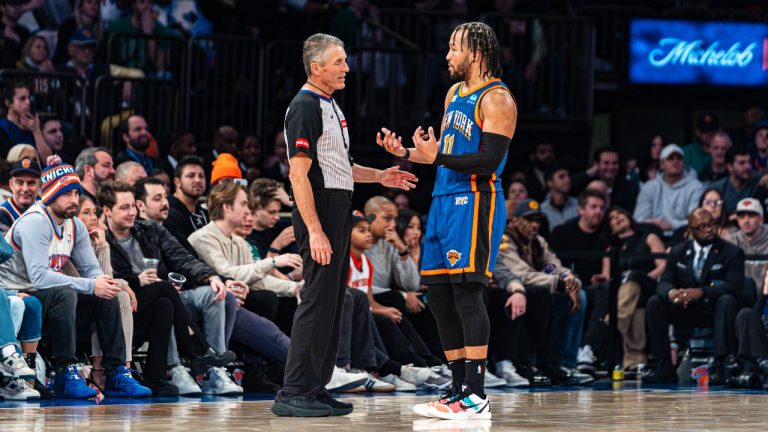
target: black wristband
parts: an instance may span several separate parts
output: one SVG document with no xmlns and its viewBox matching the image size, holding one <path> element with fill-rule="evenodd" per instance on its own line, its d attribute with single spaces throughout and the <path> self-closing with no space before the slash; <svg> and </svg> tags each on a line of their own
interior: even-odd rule
<svg viewBox="0 0 768 432">
<path fill-rule="evenodd" d="M 513 296 L 516 293 L 520 293 L 524 295 L 526 295 L 526 291 L 525 290 L 520 288 L 517 288 L 512 291 Z"/>
<path fill-rule="evenodd" d="M 404 160 L 408 160 L 410 156 L 410 150 L 408 148 L 404 148 L 405 152 L 405 154 L 401 157 L 400 158 Z"/>
<path fill-rule="evenodd" d="M 404 257 L 408 255 L 409 253 L 409 247 L 406 247 L 404 251 L 400 252 L 399 250 L 398 253 L 400 257 Z"/>
<path fill-rule="evenodd" d="M 279 254 L 281 253 L 281 250 L 278 249 L 273 247 L 269 247 L 268 252 Z"/>
</svg>

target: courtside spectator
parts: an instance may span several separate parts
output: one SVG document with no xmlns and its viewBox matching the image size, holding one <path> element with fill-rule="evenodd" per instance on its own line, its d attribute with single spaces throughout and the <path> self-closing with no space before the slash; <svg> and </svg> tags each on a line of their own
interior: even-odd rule
<svg viewBox="0 0 768 432">
<path fill-rule="evenodd" d="M 77 218 L 83 222 L 88 232 L 95 255 L 104 274 L 111 277 L 113 276 L 110 247 L 106 240 L 105 231 L 97 215 L 96 204 L 86 195 L 81 195 L 77 212 Z M 133 313 L 136 307 L 136 297 L 129 285 L 120 280 L 119 285 L 123 291 L 117 294 L 120 305 L 120 314 L 126 346 L 126 367 L 129 368 L 132 360 L 132 355 L 134 326 Z M 106 378 L 103 367 L 103 355 L 97 332 L 93 331 L 91 339 L 91 372 L 88 379 L 99 388 L 103 390 Z M 74 277 L 81 277 L 71 261 L 62 270 L 64 274 Z"/>
<path fill-rule="evenodd" d="M 9 184 L 12 193 L 12 197 L 0 204 L 0 232 L 6 233 L 13 223 L 33 205 L 37 199 L 40 191 L 40 169 L 36 160 L 25 159 L 14 163 L 11 169 L 11 177 Z"/>
<path fill-rule="evenodd" d="M 743 146 L 733 146 L 726 153 L 726 164 L 730 175 L 712 184 L 712 187 L 717 189 L 722 193 L 724 201 L 724 211 L 727 215 L 731 215 L 736 209 L 737 203 L 746 198 L 756 198 L 759 202 L 763 203 L 768 196 L 768 191 L 764 187 L 760 185 L 760 177 L 752 171 L 749 152 L 747 148 Z M 725 134 L 721 132 L 718 134 Z"/>
<path fill-rule="evenodd" d="M 72 10 L 73 16 L 63 21 L 58 28 L 57 43 L 56 50 L 53 58 L 56 63 L 65 63 L 68 57 L 67 50 L 67 43 L 78 28 L 84 28 L 90 30 L 97 42 L 102 41 L 104 34 L 104 28 L 101 16 L 100 5 L 100 0 L 76 0 Z"/>
<path fill-rule="evenodd" d="M 561 348 L 561 363 L 572 368 L 577 360 L 581 371 L 591 371 L 597 359 L 595 351 L 599 354 L 600 347 L 591 347 L 588 342 L 592 335 L 594 340 L 602 340 L 600 331 L 584 334 L 584 347 L 581 343 L 587 300 L 596 308 L 598 304 L 607 302 L 607 287 L 599 278 L 602 272 L 601 258 L 607 246 L 602 230 L 606 207 L 606 196 L 601 192 L 588 188 L 579 194 L 578 201 L 579 217 L 561 225 L 552 232 L 551 245 L 562 261 L 564 267 L 569 268 L 581 281 L 590 281 L 590 285 L 581 290 L 579 302 L 574 297 L 565 302 L 560 298 L 555 298 L 556 320 L 566 313 L 570 314 L 569 322 L 565 325 L 563 340 L 565 346 Z M 581 254 L 592 254 L 592 256 L 570 257 L 566 255 Z M 596 317 L 590 317 L 590 321 L 600 320 Z M 601 329 L 590 324 L 588 328 Z"/>
<path fill-rule="evenodd" d="M 608 187 L 610 205 L 617 205 L 632 211 L 634 209 L 639 191 L 639 184 L 637 178 L 631 177 L 621 172 L 620 155 L 616 148 L 608 146 L 604 146 L 597 149 L 594 154 L 594 161 L 592 167 L 586 171 L 573 176 L 572 189 L 579 192 L 588 187 L 589 182 L 597 179 L 605 182 Z"/>
<path fill-rule="evenodd" d="M 726 379 L 725 372 L 731 365 L 736 349 L 734 325 L 739 307 L 737 297 L 744 284 L 744 252 L 736 246 L 721 239 L 715 233 L 716 224 L 711 214 L 703 209 L 695 209 L 689 217 L 688 228 L 691 238 L 685 242 L 672 248 L 668 256 L 667 263 L 658 285 L 656 294 L 649 299 L 646 306 L 650 346 L 649 371 L 641 377 L 644 383 L 677 383 L 678 377 L 672 364 L 669 335 L 669 325 L 673 324 L 676 329 L 698 326 L 714 327 L 715 351 L 715 361 L 710 367 L 710 385 L 722 385 Z"/>
<path fill-rule="evenodd" d="M 103 184 L 99 194 L 99 202 L 103 209 L 108 228 L 107 237 L 112 253 L 112 264 L 116 276 L 127 281 L 137 295 L 137 300 L 147 313 L 137 315 L 137 325 L 156 348 L 151 354 L 153 359 L 150 386 L 160 394 L 187 394 L 200 392 L 186 380 L 183 369 L 176 369 L 181 363 L 177 346 L 182 346 L 181 354 L 190 354 L 189 348 L 192 344 L 185 329 L 190 323 L 203 322 L 203 334 L 210 347 L 205 354 L 207 368 L 202 387 L 202 394 L 240 394 L 243 390 L 231 381 L 222 367 L 234 359 L 226 351 L 226 341 L 225 298 L 232 281 L 225 283 L 215 271 L 189 254 L 167 230 L 154 221 L 136 220 L 135 198 L 132 186 L 119 182 Z M 175 287 L 166 281 L 170 272 L 176 272 L 186 277 L 188 281 L 182 286 Z M 178 331 L 186 333 L 183 339 L 171 336 L 170 329 L 171 324 Z M 170 383 L 163 378 L 167 370 L 172 373 Z M 166 321 L 154 321 L 158 315 L 165 315 Z M 156 302 L 158 296 L 164 296 L 170 301 Z M 155 259 L 157 264 L 147 264 L 145 259 Z M 156 326 L 161 326 L 161 330 L 154 331 Z M 179 309 L 186 308 L 186 314 Z"/>
<path fill-rule="evenodd" d="M 541 203 L 541 210 L 547 219 L 550 231 L 554 230 L 558 226 L 574 218 L 578 217 L 578 200 L 570 196 L 571 184 L 570 176 L 567 169 L 560 167 L 554 167 L 546 172 L 546 183 L 548 190 L 548 198 Z"/>
<path fill-rule="evenodd" d="M 527 182 L 528 195 L 539 202 L 543 201 L 548 189 L 546 180 L 546 175 L 547 171 L 555 167 L 557 161 L 556 160 L 553 144 L 546 142 L 536 143 L 530 154 L 530 162 L 523 171 L 525 175 Z"/>
<path fill-rule="evenodd" d="M 221 153 L 212 163 L 213 168 L 211 173 L 210 182 L 213 187 L 220 181 L 229 181 L 242 179 L 242 171 L 239 166 L 239 163 L 234 155 L 227 153 Z"/>
<path fill-rule="evenodd" d="M 764 223 L 764 209 L 760 202 L 753 198 L 745 198 L 737 204 L 736 213 L 739 230 L 734 233 L 729 240 L 734 244 L 742 249 L 747 256 L 755 256 L 768 255 L 768 227 Z M 752 297 L 757 296 L 757 287 L 763 288 L 767 260 L 755 257 L 745 261 L 745 276 L 755 284 L 746 283 L 744 288 L 753 291 L 743 293 Z M 751 306 L 752 301 L 743 306 Z"/>
<path fill-rule="evenodd" d="M 715 134 L 721 130 L 720 120 L 718 116 L 712 113 L 704 112 L 697 119 L 696 133 L 696 138 L 693 143 L 686 145 L 683 149 L 684 153 L 685 165 L 698 173 L 703 171 L 711 163 L 710 148 L 711 141 Z"/>
<path fill-rule="evenodd" d="M 611 248 L 615 247 L 622 251 L 619 257 L 619 271 L 621 282 L 618 293 L 617 316 L 617 326 L 622 339 L 623 360 L 621 365 L 627 370 L 638 370 L 647 363 L 646 353 L 645 305 L 649 297 L 655 294 L 657 281 L 664 270 L 666 262 L 663 258 L 653 258 L 651 254 L 665 254 L 665 247 L 662 241 L 655 233 L 643 232 L 627 210 L 615 206 L 607 212 L 611 236 Z M 606 256 L 603 260 L 603 279 L 609 281 L 611 274 L 610 259 Z"/>
<path fill-rule="evenodd" d="M 764 174 L 768 166 L 768 120 L 761 120 L 755 124 L 752 133 L 752 139 L 750 151 L 752 166 L 757 173 Z"/>
<path fill-rule="evenodd" d="M 96 196 L 98 192 L 98 186 L 103 182 L 110 180 L 114 180 L 115 172 L 113 160 L 110 151 L 105 148 L 98 147 L 84 149 L 77 157 L 75 163 L 76 172 L 80 178 L 84 194 L 89 196 L 93 202 L 97 202 Z"/>
<path fill-rule="evenodd" d="M 699 202 L 699 207 L 704 208 L 712 214 L 716 224 L 716 235 L 725 240 L 730 240 L 730 237 L 737 231 L 737 227 L 733 224 L 730 216 L 736 217 L 733 215 L 727 215 L 724 211 L 724 205 L 723 194 L 717 189 L 710 187 L 704 191 Z"/>
<path fill-rule="evenodd" d="M 257 246 L 262 257 L 275 256 L 286 252 L 297 253 L 293 228 L 289 220 L 281 219 L 279 213 L 283 206 L 292 207 L 293 203 L 290 199 L 282 184 L 272 179 L 263 178 L 257 180 L 249 186 L 250 204 L 255 219 L 254 230 L 246 239 Z"/>
<path fill-rule="evenodd" d="M 136 206 L 138 211 L 138 215 L 141 219 L 154 221 L 161 224 L 167 220 L 169 212 L 169 207 L 168 194 L 162 181 L 158 179 L 150 177 L 146 177 L 137 181 L 133 186 L 136 200 Z"/>
<path fill-rule="evenodd" d="M 174 180 L 175 192 L 169 199 L 170 208 L 168 218 L 164 225 L 180 241 L 185 240 L 196 230 L 208 224 L 210 219 L 208 212 L 198 200 L 205 193 L 206 187 L 205 176 L 202 159 L 196 156 L 185 156 L 179 161 L 174 174 Z"/>
<path fill-rule="evenodd" d="M 729 172 L 726 162 L 726 153 L 731 148 L 732 144 L 730 137 L 727 133 L 721 132 L 717 132 L 711 140 L 710 149 L 711 163 L 704 168 L 698 175 L 699 180 L 704 184 L 709 184 L 717 181 L 727 176 Z"/>
<path fill-rule="evenodd" d="M 7 289 L 22 290 L 36 289 L 29 292 L 39 299 L 43 305 L 44 327 L 49 337 L 56 376 L 53 387 L 57 397 L 68 399 L 92 398 L 98 393 L 87 386 L 77 370 L 75 353 L 76 321 L 96 323 L 104 354 L 103 362 L 107 377 L 103 394 L 114 397 L 145 397 L 151 394 L 150 389 L 139 385 L 125 367 L 125 344 L 117 294 L 122 291 L 115 280 L 103 273 L 91 246 L 87 229 L 76 216 L 81 186 L 73 167 L 62 163 L 55 157 L 51 157 L 47 168 L 42 171 L 41 201 L 35 204 L 16 222 L 7 235 L 19 251 L 9 260 L 0 265 L 0 285 Z M 82 277 L 76 278 L 63 275 L 59 272 L 71 260 Z"/>
<path fill-rule="evenodd" d="M 41 149 L 45 146 L 38 116 L 31 111 L 30 89 L 28 84 L 21 82 L 11 82 L 6 84 L 2 94 L 3 104 L 7 113 L 5 118 L 0 119 L 0 156 L 7 155 L 13 146 L 17 144 L 26 144 L 33 145 L 37 149 Z"/>
<path fill-rule="evenodd" d="M 161 160 L 161 168 L 171 177 L 173 177 L 178 161 L 185 156 L 194 156 L 197 152 L 196 138 L 192 132 L 186 129 L 178 129 L 170 133 L 167 139 L 167 154 L 166 158 Z"/>
<path fill-rule="evenodd" d="M 238 157 L 238 145 L 240 141 L 240 136 L 237 130 L 230 126 L 221 126 L 216 131 L 213 138 L 213 148 L 210 152 L 205 154 L 203 158 L 206 177 L 211 178 L 213 166 L 213 162 L 217 160 L 221 154 L 227 153 L 235 157 Z M 244 171 L 246 167 L 244 166 L 240 166 L 241 170 Z"/>
<path fill-rule="evenodd" d="M 683 150 L 675 144 L 668 144 L 662 151 L 660 157 L 662 174 L 645 184 L 639 194 L 633 216 L 639 223 L 649 223 L 657 226 L 663 230 L 674 230 L 686 224 L 688 214 L 695 208 L 702 191 L 702 185 L 697 179 L 695 173 L 686 171 L 683 159 Z"/>
<path fill-rule="evenodd" d="M 114 180 L 123 182 L 131 186 L 132 186 L 139 180 L 148 177 L 148 173 L 140 163 L 132 161 L 124 161 L 115 167 L 115 173 Z"/>
<path fill-rule="evenodd" d="M 491 305 L 497 324 L 497 349 L 503 362 L 497 366 L 497 373 L 505 374 L 508 384 L 516 384 L 514 373 L 518 373 L 533 387 L 551 384 L 562 385 L 584 384 L 593 381 L 591 377 L 560 365 L 560 343 L 568 316 L 553 316 L 553 296 L 561 297 L 560 301 L 570 302 L 573 311 L 580 307 L 580 293 L 582 283 L 572 272 L 563 266 L 539 232 L 544 216 L 537 201 L 530 199 L 518 203 L 510 227 L 506 230 L 507 246 L 499 252 L 499 260 L 511 275 L 498 281 L 502 290 L 492 292 Z M 536 356 L 537 369 L 531 365 L 532 353 Z M 549 379 L 550 383 L 540 377 L 539 370 Z"/>
<path fill-rule="evenodd" d="M 262 172 L 263 177 L 270 178 L 281 182 L 286 183 L 288 179 L 289 167 L 287 149 L 284 132 L 281 129 L 275 136 L 271 155 L 265 160 Z"/>
<path fill-rule="evenodd" d="M 132 115 L 120 123 L 119 135 L 123 144 L 127 147 L 117 155 L 115 159 L 115 164 L 119 165 L 126 161 L 133 161 L 141 164 L 147 173 L 152 172 L 154 167 L 160 167 L 160 162 L 150 156 L 146 153 L 149 147 L 152 136 L 148 129 L 148 125 L 144 117 L 140 115 Z"/>
</svg>

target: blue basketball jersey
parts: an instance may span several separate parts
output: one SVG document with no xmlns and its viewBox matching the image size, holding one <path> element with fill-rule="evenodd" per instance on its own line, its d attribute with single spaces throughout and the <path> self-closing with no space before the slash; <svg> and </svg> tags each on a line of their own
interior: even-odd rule
<svg viewBox="0 0 768 432">
<path fill-rule="evenodd" d="M 476 88 L 465 92 L 463 88 L 464 84 L 460 83 L 452 88 L 453 94 L 446 110 L 442 125 L 443 132 L 440 138 L 440 153 L 456 155 L 481 152 L 482 122 L 480 118 L 480 101 L 486 93 L 494 89 L 501 88 L 509 91 L 506 85 L 498 79 L 493 79 Z M 441 166 L 438 167 L 433 197 L 471 192 L 493 192 L 501 190 L 501 184 L 500 177 L 505 165 L 507 156 L 505 156 L 494 174 L 489 176 L 474 175 L 461 173 Z"/>
</svg>

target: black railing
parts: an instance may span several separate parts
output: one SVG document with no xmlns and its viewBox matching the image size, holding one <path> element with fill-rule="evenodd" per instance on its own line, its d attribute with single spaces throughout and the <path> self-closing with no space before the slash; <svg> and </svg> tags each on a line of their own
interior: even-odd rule
<svg viewBox="0 0 768 432">
<path fill-rule="evenodd" d="M 600 79 L 615 81 L 620 81 L 626 77 L 629 45 L 629 23 L 632 18 L 649 17 L 656 17 L 656 11 L 650 8 L 631 6 L 609 6 L 592 5 L 581 7 L 577 9 L 578 14 L 589 18 L 592 22 L 595 29 L 595 75 Z"/>
<path fill-rule="evenodd" d="M 185 89 L 186 123 L 197 136 L 204 140 L 212 139 L 216 128 L 224 124 L 230 125 L 241 131 L 251 131 L 261 136 L 263 131 L 262 116 L 264 109 L 264 47 L 258 39 L 245 37 L 221 36 L 198 36 L 190 39 L 187 46 L 188 60 L 186 67 L 186 85 Z M 300 63 L 300 56 L 292 61 Z"/>
<path fill-rule="evenodd" d="M 180 122 L 179 89 L 174 81 L 134 78 L 116 78 L 104 76 L 97 79 L 95 86 L 91 134 L 94 144 L 112 149 L 114 154 L 123 149 L 124 145 L 118 134 L 120 123 L 132 114 L 137 113 L 142 115 L 151 126 L 153 131 L 169 131 L 178 127 Z"/>
<path fill-rule="evenodd" d="M 0 81 L 7 82 L 19 80 L 27 83 L 30 87 L 33 111 L 40 113 L 55 113 L 61 120 L 70 124 L 80 133 L 85 129 L 86 114 L 90 105 L 86 98 L 86 81 L 73 73 L 46 73 L 12 70 L 0 70 Z"/>
<path fill-rule="evenodd" d="M 162 36 L 126 33 L 114 33 L 109 36 L 107 48 L 107 63 L 142 70 L 147 78 L 156 79 L 169 79 L 180 80 L 183 74 L 187 52 L 185 42 L 181 37 L 173 35 Z"/>
</svg>

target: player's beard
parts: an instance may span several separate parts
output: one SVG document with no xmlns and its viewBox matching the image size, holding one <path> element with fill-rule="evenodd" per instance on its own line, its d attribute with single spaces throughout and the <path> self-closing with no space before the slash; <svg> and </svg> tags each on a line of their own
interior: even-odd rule
<svg viewBox="0 0 768 432">
<path fill-rule="evenodd" d="M 455 67 L 450 71 L 450 77 L 452 81 L 466 81 L 469 73 L 470 65 L 469 58 L 465 58 L 465 59 L 462 63 Z"/>
</svg>

